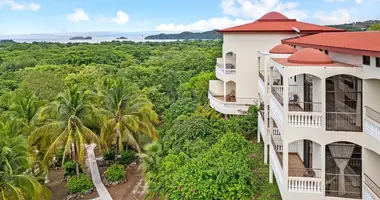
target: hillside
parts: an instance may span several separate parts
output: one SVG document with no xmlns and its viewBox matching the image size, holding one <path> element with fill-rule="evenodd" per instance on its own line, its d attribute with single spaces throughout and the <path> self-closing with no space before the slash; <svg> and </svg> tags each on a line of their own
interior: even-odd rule
<svg viewBox="0 0 380 200">
<path fill-rule="evenodd" d="M 376 23 L 380 23 L 380 20 L 367 20 L 369 21 L 360 22 L 356 22 L 343 24 L 335 25 L 328 25 L 326 26 L 337 28 L 343 29 L 349 31 L 366 31 L 369 27 L 371 25 Z"/>
<path fill-rule="evenodd" d="M 145 37 L 145 39 L 153 40 L 160 39 L 180 40 L 180 39 L 184 40 L 188 40 L 207 39 L 222 39 L 222 35 L 217 33 L 215 29 L 211 31 L 202 32 L 198 33 L 188 32 L 184 32 L 176 34 L 166 34 L 162 33 L 157 35 L 153 35 Z"/>
</svg>

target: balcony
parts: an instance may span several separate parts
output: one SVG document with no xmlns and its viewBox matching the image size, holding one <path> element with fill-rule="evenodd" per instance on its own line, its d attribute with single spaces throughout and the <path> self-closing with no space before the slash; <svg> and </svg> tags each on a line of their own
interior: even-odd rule
<svg viewBox="0 0 380 200">
<path fill-rule="evenodd" d="M 366 175 L 368 174 L 364 174 L 364 190 L 363 199 L 366 200 L 380 200 L 380 188 L 373 180 Z"/>
<path fill-rule="evenodd" d="M 224 85 L 223 81 L 217 80 L 211 80 L 209 83 L 209 91 L 208 95 L 210 106 L 219 112 L 225 114 L 236 115 L 240 115 L 245 114 L 248 110 L 250 105 L 253 105 L 257 103 L 257 99 L 253 98 L 237 97 L 235 93 L 236 89 L 236 86 L 234 82 L 230 81 L 226 83 L 226 94 L 224 94 Z"/>
<path fill-rule="evenodd" d="M 265 114 L 264 116 L 264 111 L 262 110 L 261 109 L 258 113 L 259 117 L 258 115 L 258 128 L 264 141 L 264 143 L 267 143 L 266 127 L 264 118 Z"/>
<path fill-rule="evenodd" d="M 292 94 L 290 99 L 289 97 L 288 111 L 288 123 L 289 127 L 299 127 L 318 128 L 322 128 L 322 102 L 298 102 L 297 90 L 297 86 L 290 85 L 289 88 L 289 93 Z M 272 95 L 271 103 L 271 107 L 278 118 L 280 124 L 283 124 L 284 109 L 283 108 L 283 86 L 273 86 L 271 91 Z"/>
<path fill-rule="evenodd" d="M 264 100 L 264 102 L 265 102 L 267 94 L 266 90 L 267 91 L 265 86 L 265 82 L 263 82 L 260 78 L 258 81 L 259 88 L 259 92 L 261 96 Z"/>
<path fill-rule="evenodd" d="M 224 58 L 217 58 L 216 71 L 216 77 L 221 80 L 225 80 L 225 78 L 230 77 L 236 74 L 236 69 L 235 64 L 227 62 L 225 66 L 224 63 Z"/>
<path fill-rule="evenodd" d="M 366 106 L 365 109 L 366 115 L 365 113 L 364 122 L 364 132 L 369 135 L 380 141 L 380 113 L 371 108 Z"/>
<path fill-rule="evenodd" d="M 322 170 L 319 168 L 309 168 L 305 167 L 304 162 L 300 158 L 298 154 L 298 147 L 297 143 L 289 143 L 288 166 L 288 172 L 287 187 L 288 191 L 292 192 L 309 193 L 322 193 Z M 276 174 L 278 173 L 282 173 L 283 164 L 282 166 L 283 158 L 283 148 L 282 139 L 277 139 L 272 136 L 271 141 L 271 156 L 273 168 L 277 179 L 280 179 L 279 183 L 279 187 L 282 188 L 283 181 L 282 174 Z"/>
<path fill-rule="evenodd" d="M 304 127 L 317 128 L 321 128 L 322 126 L 322 103 L 320 102 L 290 102 L 289 105 L 288 119 L 288 123 L 290 127 Z"/>
</svg>

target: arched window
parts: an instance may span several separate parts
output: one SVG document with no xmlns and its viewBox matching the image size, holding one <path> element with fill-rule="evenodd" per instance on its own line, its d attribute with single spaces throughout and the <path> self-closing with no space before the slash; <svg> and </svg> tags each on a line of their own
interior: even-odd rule
<svg viewBox="0 0 380 200">
<path fill-rule="evenodd" d="M 354 76 L 348 75 L 336 75 L 326 79 L 326 130 L 337 131 L 355 131 L 362 132 L 362 80 Z"/>
</svg>

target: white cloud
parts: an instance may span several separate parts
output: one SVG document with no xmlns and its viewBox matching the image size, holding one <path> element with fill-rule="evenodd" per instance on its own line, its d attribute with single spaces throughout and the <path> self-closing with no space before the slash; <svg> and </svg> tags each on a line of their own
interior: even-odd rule
<svg viewBox="0 0 380 200">
<path fill-rule="evenodd" d="M 321 24 L 327 25 L 331 25 L 338 24 L 346 23 L 350 22 L 351 18 L 350 12 L 348 10 L 344 9 L 339 9 L 329 13 L 323 12 L 317 12 L 315 17 L 321 22 Z"/>
<path fill-rule="evenodd" d="M 117 14 L 117 16 L 116 17 L 111 19 L 112 22 L 114 22 L 118 24 L 123 24 L 128 22 L 130 18 L 128 14 L 122 11 L 118 11 Z"/>
<path fill-rule="evenodd" d="M 345 0 L 324 0 L 327 2 L 343 2 L 347 0 Z M 354 0 L 357 1 L 361 1 L 359 0 Z"/>
<path fill-rule="evenodd" d="M 42 7 L 38 4 L 34 3 L 28 3 L 24 2 L 18 3 L 16 1 L 12 0 L 0 0 L 0 8 L 2 8 L 4 6 L 10 6 L 8 7 L 12 10 L 19 11 L 26 10 L 33 11 L 37 11 Z"/>
<path fill-rule="evenodd" d="M 222 0 L 221 5 L 224 14 L 249 19 L 257 19 L 269 12 L 274 11 L 280 12 L 286 15 L 290 18 L 296 18 L 301 20 L 307 17 L 307 13 L 303 10 L 297 9 L 299 3 L 295 2 L 281 2 L 278 0 Z"/>
<path fill-rule="evenodd" d="M 82 9 L 78 8 L 79 9 L 74 9 L 74 13 L 68 14 L 67 13 L 66 18 L 70 21 L 75 22 L 86 21 L 90 20 L 90 19 L 86 12 Z"/>
<path fill-rule="evenodd" d="M 355 0 L 356 3 L 359 4 L 363 3 L 363 0 Z"/>
<path fill-rule="evenodd" d="M 200 31 L 217 29 L 221 29 L 233 26 L 235 26 L 251 22 L 250 20 L 246 20 L 238 19 L 232 20 L 226 17 L 221 17 L 223 18 L 213 18 L 206 20 L 200 20 L 196 22 L 189 24 L 163 24 L 159 25 L 156 29 L 157 31 L 170 32 L 191 31 Z"/>
</svg>

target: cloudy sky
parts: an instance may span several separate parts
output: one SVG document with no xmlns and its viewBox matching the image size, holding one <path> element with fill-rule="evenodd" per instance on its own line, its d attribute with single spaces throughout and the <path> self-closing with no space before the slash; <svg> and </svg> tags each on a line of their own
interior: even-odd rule
<svg viewBox="0 0 380 200">
<path fill-rule="evenodd" d="M 174 31 L 198 31 L 223 28 L 252 21 L 271 11 L 278 11 L 289 17 L 308 22 L 320 24 L 335 24 L 372 19 L 380 19 L 380 0 L 0 0 L 0 34 L 58 33 L 73 32 L 106 31 L 124 31 L 128 32 L 151 31 L 169 32 Z"/>
</svg>

